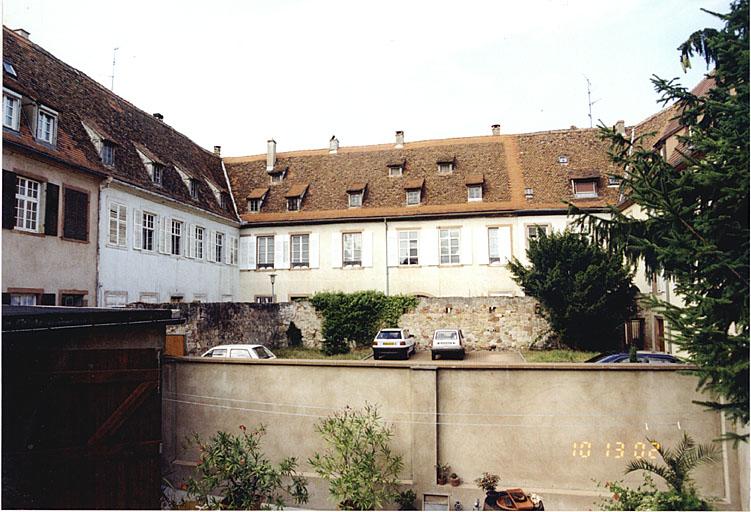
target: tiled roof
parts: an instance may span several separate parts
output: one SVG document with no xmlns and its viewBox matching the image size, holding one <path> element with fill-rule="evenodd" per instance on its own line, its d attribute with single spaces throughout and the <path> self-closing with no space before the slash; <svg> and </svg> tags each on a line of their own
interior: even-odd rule
<svg viewBox="0 0 751 512">
<path fill-rule="evenodd" d="M 673 117 L 663 129 L 658 140 L 654 144 L 658 144 L 663 142 L 680 131 L 684 128 L 681 123 L 679 118 L 680 112 L 680 107 L 676 105 L 674 108 L 674 113 Z M 691 92 L 694 96 L 701 97 L 707 95 L 715 84 L 714 78 L 709 77 L 705 78 L 694 87 Z"/>
<path fill-rule="evenodd" d="M 285 198 L 293 198 L 300 197 L 305 194 L 308 187 L 308 183 L 295 183 L 297 184 L 292 184 L 288 190 L 285 194 Z"/>
<path fill-rule="evenodd" d="M 261 199 L 265 196 L 269 189 L 269 187 L 261 187 L 251 190 L 247 197 L 247 199 Z"/>
<path fill-rule="evenodd" d="M 570 129 L 517 135 L 498 135 L 409 142 L 398 148 L 391 144 L 338 148 L 336 155 L 322 149 L 277 153 L 277 165 L 289 168 L 284 183 L 309 183 L 305 203 L 300 210 L 291 214 L 286 211 L 287 184 L 271 184 L 265 169 L 266 155 L 224 158 L 233 190 L 242 198 L 255 188 L 270 185 L 270 190 L 260 212 L 247 215 L 247 204 L 239 205 L 242 220 L 248 223 L 342 219 L 360 219 L 383 216 L 405 216 L 447 214 L 472 214 L 490 212 L 567 210 L 566 202 L 572 202 L 584 208 L 598 208 L 618 202 L 618 189 L 607 187 L 607 175 L 619 173 L 608 157 L 608 143 L 601 139 L 597 129 Z M 585 172 L 600 182 L 598 198 L 578 199 L 574 197 L 570 181 L 572 172 Z M 368 192 L 360 208 L 348 208 L 347 195 L 353 183 L 366 183 Z M 467 184 L 483 184 L 483 201 L 468 203 L 466 189 Z M 422 188 L 421 204 L 406 206 L 404 189 Z M 438 162 L 454 163 L 452 172 L 438 172 Z M 389 176 L 390 165 L 403 165 L 402 176 Z M 568 165 L 559 164 L 560 155 L 568 156 Z M 534 192 L 530 198 L 525 197 L 525 188 L 532 188 Z"/>
<path fill-rule="evenodd" d="M 347 188 L 347 192 L 358 192 L 363 191 L 367 187 L 367 183 L 365 182 L 358 182 L 350 184 Z"/>
<path fill-rule="evenodd" d="M 57 144 L 53 147 L 37 142 L 31 132 L 27 116 L 22 116 L 20 131 L 3 130 L 3 142 L 15 144 L 66 163 L 108 175 L 143 189 L 166 195 L 182 203 L 195 206 L 236 221 L 231 200 L 226 209 L 222 209 L 210 183 L 221 192 L 229 192 L 220 158 L 199 146 L 166 124 L 114 94 L 81 72 L 66 64 L 35 44 L 4 27 L 3 34 L 3 58 L 15 67 L 17 78 L 3 72 L 3 86 L 24 96 L 23 103 L 36 102 L 54 109 L 58 112 Z M 115 165 L 108 167 L 103 165 L 83 123 L 102 137 L 115 143 Z M 136 148 L 149 158 L 165 164 L 162 177 L 162 187 L 153 184 Z M 194 199 L 175 168 L 178 164 L 183 171 L 198 180 L 198 198 Z"/>
</svg>

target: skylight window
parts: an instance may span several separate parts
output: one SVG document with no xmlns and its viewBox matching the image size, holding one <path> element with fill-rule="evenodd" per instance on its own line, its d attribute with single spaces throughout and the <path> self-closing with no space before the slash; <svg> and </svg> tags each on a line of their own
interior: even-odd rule
<svg viewBox="0 0 751 512">
<path fill-rule="evenodd" d="M 17 73 L 15 69 L 11 63 L 7 61 L 3 61 L 3 66 L 4 72 L 13 77 L 13 78 L 17 78 Z"/>
<path fill-rule="evenodd" d="M 565 165 L 569 163 L 569 159 L 567 155 L 560 155 L 558 158 L 558 162 L 559 164 L 563 164 Z"/>
</svg>

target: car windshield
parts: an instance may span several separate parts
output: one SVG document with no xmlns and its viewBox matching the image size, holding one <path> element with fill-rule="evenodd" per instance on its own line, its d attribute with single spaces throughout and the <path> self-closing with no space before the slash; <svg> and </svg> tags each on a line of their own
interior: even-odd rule
<svg viewBox="0 0 751 512">
<path fill-rule="evenodd" d="M 456 331 L 437 331 L 434 336 L 434 339 L 439 341 L 448 340 L 458 340 L 458 335 Z"/>
<path fill-rule="evenodd" d="M 401 339 L 401 335 L 400 331 L 381 331 L 377 334 L 376 339 L 387 340 L 396 340 Z"/>
<path fill-rule="evenodd" d="M 272 357 L 271 353 L 264 347 L 256 347 L 255 350 L 256 353 L 259 359 L 267 359 Z"/>
</svg>

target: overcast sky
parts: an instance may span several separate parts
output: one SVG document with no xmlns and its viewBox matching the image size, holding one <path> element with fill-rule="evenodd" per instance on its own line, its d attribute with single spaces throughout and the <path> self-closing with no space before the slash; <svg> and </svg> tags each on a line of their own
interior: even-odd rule
<svg viewBox="0 0 751 512">
<path fill-rule="evenodd" d="M 727 13 L 729 0 L 537 1 L 320 1 L 270 0 L 263 2 L 216 0 L 190 1 L 4 0 L 3 23 L 11 28 L 25 27 L 34 42 L 106 86 L 111 84 L 113 49 L 118 48 L 113 91 L 144 110 L 163 113 L 165 121 L 207 149 L 221 144 L 223 155 L 263 154 L 268 137 L 276 138 L 279 151 L 325 147 L 334 133 L 343 146 L 392 142 L 395 130 L 404 130 L 406 141 L 489 134 L 491 124 L 500 123 L 504 134 L 589 126 L 586 75 L 592 83 L 593 117 L 611 125 L 619 118 L 634 124 L 660 109 L 649 76 L 679 77 L 685 86 L 695 86 L 707 69 L 698 59 L 687 75 L 682 72 L 676 48 L 693 30 L 722 24 L 699 8 Z"/>
</svg>

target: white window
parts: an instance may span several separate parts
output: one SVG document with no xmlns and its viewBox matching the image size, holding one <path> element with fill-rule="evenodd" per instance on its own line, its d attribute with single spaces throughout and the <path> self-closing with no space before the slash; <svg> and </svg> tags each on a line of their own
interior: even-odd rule
<svg viewBox="0 0 751 512">
<path fill-rule="evenodd" d="M 608 186 L 615 187 L 619 186 L 621 182 L 621 178 L 618 176 L 617 176 L 612 175 L 608 176 Z"/>
<path fill-rule="evenodd" d="M 287 201 L 287 205 L 288 211 L 298 211 L 300 208 L 301 198 L 299 197 L 294 197 L 292 198 L 288 198 Z"/>
<path fill-rule="evenodd" d="M 37 140 L 51 144 L 55 144 L 56 127 L 57 115 L 51 111 L 43 108 L 39 108 L 37 118 L 37 125 L 36 136 Z"/>
<path fill-rule="evenodd" d="M 156 215 L 144 212 L 142 218 L 142 249 L 148 251 L 154 251 L 155 247 L 154 243 L 155 241 L 155 233 Z"/>
<path fill-rule="evenodd" d="M 467 187 L 468 191 L 468 201 L 472 202 L 473 201 L 482 201 L 482 185 L 471 185 Z"/>
<path fill-rule="evenodd" d="M 193 256 L 197 259 L 204 259 L 204 251 L 205 229 L 199 226 L 195 226 L 194 239 L 194 247 Z"/>
<path fill-rule="evenodd" d="M 256 238 L 257 252 L 257 268 L 274 268 L 274 236 L 260 236 Z"/>
<path fill-rule="evenodd" d="M 438 172 L 443 174 L 447 174 L 453 172 L 453 163 L 451 162 L 439 162 L 438 165 Z"/>
<path fill-rule="evenodd" d="M 389 166 L 389 176 L 392 177 L 399 177 L 403 175 L 403 166 Z"/>
<path fill-rule="evenodd" d="M 190 194 L 193 199 L 198 199 L 198 180 L 191 178 L 189 182 L 189 184 Z"/>
<path fill-rule="evenodd" d="M 258 295 L 260 296 L 255 296 L 255 302 L 261 304 L 268 304 L 273 303 L 273 297 L 271 296 L 262 296 Z"/>
<path fill-rule="evenodd" d="M 171 242 L 170 253 L 173 255 L 181 255 L 183 248 L 183 222 L 173 219 L 171 222 Z"/>
<path fill-rule="evenodd" d="M 549 232 L 549 225 L 528 225 L 527 228 L 527 243 L 529 246 L 529 242 L 533 240 L 537 240 L 543 235 L 547 235 Z"/>
<path fill-rule="evenodd" d="M 419 260 L 418 257 L 418 231 L 399 231 L 398 237 L 399 265 L 418 265 Z"/>
<path fill-rule="evenodd" d="M 564 164 L 564 165 L 569 163 L 569 159 L 567 155 L 560 155 L 558 158 L 559 165 L 560 164 Z"/>
<path fill-rule="evenodd" d="M 309 234 L 304 234 L 302 235 L 291 235 L 291 267 L 309 267 Z"/>
<path fill-rule="evenodd" d="M 414 190 L 408 190 L 406 193 L 406 205 L 416 205 L 420 204 L 421 200 L 421 189 L 416 189 Z"/>
<path fill-rule="evenodd" d="M 489 263 L 500 263 L 501 259 L 500 250 L 500 243 L 499 228 L 493 227 L 488 229 L 488 243 L 489 259 Z"/>
<path fill-rule="evenodd" d="M 597 182 L 594 180 L 573 180 L 573 189 L 575 198 L 594 198 L 598 197 L 597 188 Z"/>
<path fill-rule="evenodd" d="M 159 293 L 153 292 L 141 292 L 139 296 L 139 302 L 143 303 L 147 303 L 154 304 L 159 303 Z"/>
<path fill-rule="evenodd" d="M 20 120 L 21 100 L 20 96 L 7 90 L 4 90 L 3 126 L 10 129 L 18 131 L 20 127 Z"/>
<path fill-rule="evenodd" d="M 231 236 L 229 239 L 229 265 L 237 265 L 238 259 L 238 253 L 239 245 L 238 238 Z"/>
<path fill-rule="evenodd" d="M 32 293 L 10 293 L 10 305 L 31 306 L 37 304 L 37 295 Z"/>
<path fill-rule="evenodd" d="M 206 302 L 207 300 L 207 295 L 204 293 L 194 293 L 193 296 L 193 302 L 199 302 L 197 303 Z"/>
<path fill-rule="evenodd" d="M 224 238 L 224 234 L 220 232 L 215 232 L 215 262 L 223 262 L 223 252 Z"/>
<path fill-rule="evenodd" d="M 152 166 L 152 182 L 158 186 L 162 186 L 163 170 L 163 166 L 153 161 Z"/>
<path fill-rule="evenodd" d="M 349 207 L 361 207 L 362 205 L 363 191 L 353 192 L 348 193 L 348 201 Z"/>
<path fill-rule="evenodd" d="M 362 262 L 362 233 L 358 232 L 359 233 L 345 233 L 342 235 L 343 251 L 343 266 L 361 266 Z"/>
<path fill-rule="evenodd" d="M 127 291 L 106 291 L 104 294 L 104 307 L 124 307 L 127 303 Z"/>
<path fill-rule="evenodd" d="M 121 247 L 126 247 L 126 236 L 127 230 L 126 226 L 127 216 L 127 207 L 123 205 L 112 203 L 109 208 L 109 244 Z"/>
<path fill-rule="evenodd" d="M 256 213 L 260 211 L 261 205 L 261 200 L 259 199 L 250 199 L 248 202 L 248 211 L 254 213 Z"/>
<path fill-rule="evenodd" d="M 457 227 L 450 229 L 442 229 L 439 231 L 440 247 L 440 264 L 456 264 L 460 263 L 460 256 L 459 252 L 460 242 L 460 231 Z"/>
<path fill-rule="evenodd" d="M 114 165 L 115 151 L 115 146 L 112 142 L 107 140 L 103 140 L 100 155 L 103 165 L 110 166 Z"/>
<path fill-rule="evenodd" d="M 41 183 L 18 176 L 16 180 L 16 229 L 33 232 L 37 232 L 39 229 L 40 195 Z"/>
<path fill-rule="evenodd" d="M 17 73 L 13 65 L 9 62 L 4 60 L 3 63 L 3 68 L 6 73 L 15 78 L 17 78 Z"/>
<path fill-rule="evenodd" d="M 274 184 L 282 183 L 284 178 L 284 173 L 280 172 L 276 172 L 278 173 L 273 173 L 269 176 L 271 176 L 271 183 Z"/>
</svg>

